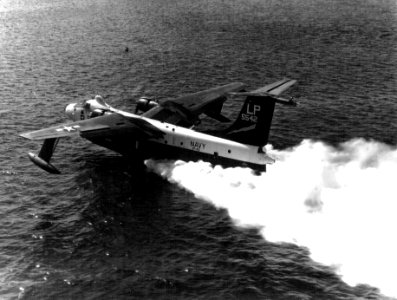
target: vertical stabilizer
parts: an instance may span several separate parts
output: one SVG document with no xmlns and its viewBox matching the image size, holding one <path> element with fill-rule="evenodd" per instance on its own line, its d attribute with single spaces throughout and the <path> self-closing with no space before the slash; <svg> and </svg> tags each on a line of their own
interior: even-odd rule
<svg viewBox="0 0 397 300">
<path fill-rule="evenodd" d="M 248 96 L 236 120 L 226 131 L 226 138 L 242 143 L 261 147 L 267 144 L 275 105 L 275 100 L 270 96 Z"/>
<path fill-rule="evenodd" d="M 246 144 L 259 146 L 260 151 L 265 144 L 267 144 L 274 111 L 276 102 L 277 103 L 285 105 L 296 106 L 296 103 L 291 99 L 285 99 L 278 96 L 296 83 L 296 80 L 292 80 L 285 78 L 285 79 L 275 82 L 253 91 L 249 92 L 244 92 L 232 93 L 235 95 L 246 96 L 246 99 L 237 119 L 226 131 L 226 138 Z"/>
</svg>

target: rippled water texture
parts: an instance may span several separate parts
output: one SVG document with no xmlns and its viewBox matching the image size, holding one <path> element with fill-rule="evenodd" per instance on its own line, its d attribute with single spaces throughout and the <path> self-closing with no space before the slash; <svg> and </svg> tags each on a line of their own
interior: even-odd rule
<svg viewBox="0 0 397 300">
<path fill-rule="evenodd" d="M 90 0 L 86 1 L 2 0 L 0 7 L 0 299 L 339 299 L 397 297 L 397 291 L 392 281 L 397 264 L 395 257 L 395 198 L 397 128 L 396 81 L 397 9 L 395 1 L 294 1 L 242 0 L 220 1 Z M 116 154 L 77 138 L 61 140 L 54 157 L 54 164 L 64 173 L 60 176 L 49 175 L 32 166 L 25 153 L 40 150 L 40 144 L 22 139 L 17 134 L 66 121 L 63 111 L 66 104 L 101 94 L 113 107 L 134 111 L 134 99 L 143 95 L 166 98 L 235 81 L 245 82 L 248 88 L 255 88 L 283 77 L 297 78 L 299 84 L 288 93 L 295 96 L 300 104 L 297 108 L 278 107 L 275 111 L 269 149 L 280 160 L 265 174 L 255 178 L 248 169 L 224 169 L 203 163 L 147 160 L 148 169 L 142 172 L 135 170 Z M 239 101 L 229 101 L 224 108 L 224 114 L 232 118 L 241 106 Z M 213 121 L 204 121 L 202 126 L 213 126 Z"/>
</svg>

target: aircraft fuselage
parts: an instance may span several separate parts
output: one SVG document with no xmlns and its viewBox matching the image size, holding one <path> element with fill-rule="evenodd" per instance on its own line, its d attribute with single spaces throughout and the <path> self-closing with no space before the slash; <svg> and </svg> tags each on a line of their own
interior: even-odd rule
<svg viewBox="0 0 397 300">
<path fill-rule="evenodd" d="M 96 144 L 106 147 L 128 156 L 137 156 L 140 158 L 147 158 L 151 157 L 160 158 L 180 158 L 196 160 L 201 159 L 216 163 L 228 165 L 244 165 L 260 170 L 265 170 L 265 165 L 275 161 L 263 152 L 259 150 L 257 146 L 247 145 L 190 129 L 159 121 L 118 110 L 117 113 L 130 118 L 141 118 L 148 122 L 164 134 L 160 137 L 153 137 L 146 139 L 140 139 L 132 133 L 128 135 L 118 136 L 109 135 L 108 137 L 98 136 L 96 134 L 82 133 L 81 136 Z"/>
</svg>

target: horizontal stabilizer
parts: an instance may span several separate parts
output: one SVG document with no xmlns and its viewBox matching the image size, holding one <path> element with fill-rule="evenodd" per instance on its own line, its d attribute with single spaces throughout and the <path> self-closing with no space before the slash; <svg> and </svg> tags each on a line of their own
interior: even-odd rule
<svg viewBox="0 0 397 300">
<path fill-rule="evenodd" d="M 298 81 L 285 78 L 285 79 L 279 81 L 265 86 L 256 90 L 252 91 L 253 93 L 257 93 L 259 94 L 264 93 L 276 96 L 279 95 L 289 88 L 295 84 Z"/>
<path fill-rule="evenodd" d="M 246 92 L 240 92 L 242 93 L 234 93 L 233 95 L 239 96 L 262 97 L 268 97 L 268 99 L 272 99 L 273 100 L 277 103 L 285 105 L 293 106 L 297 106 L 297 102 L 294 101 L 293 98 L 288 99 L 280 97 L 275 97 L 267 93 Z"/>
<path fill-rule="evenodd" d="M 237 92 L 229 93 L 229 95 L 236 96 L 243 96 L 264 97 L 269 96 L 276 100 L 276 102 L 284 104 L 291 105 L 291 101 L 283 98 L 275 97 L 273 96 L 278 96 L 292 86 L 297 82 L 296 80 L 284 79 L 283 80 L 270 84 L 256 90 L 247 92 Z"/>
</svg>

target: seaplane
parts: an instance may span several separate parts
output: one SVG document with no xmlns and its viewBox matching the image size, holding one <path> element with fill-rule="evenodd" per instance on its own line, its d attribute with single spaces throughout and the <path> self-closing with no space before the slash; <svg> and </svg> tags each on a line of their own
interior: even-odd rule
<svg viewBox="0 0 397 300">
<path fill-rule="evenodd" d="M 280 94 L 295 84 L 296 80 L 286 78 L 252 91 L 246 91 L 244 83 L 236 82 L 185 95 L 172 99 L 165 99 L 161 102 L 147 97 L 141 97 L 136 103 L 136 108 L 134 113 L 123 111 L 112 107 L 100 96 L 77 103 L 68 104 L 65 109 L 66 116 L 72 121 L 39 130 L 21 133 L 20 136 L 34 141 L 39 140 L 44 141 L 38 154 L 28 153 L 30 160 L 41 169 L 53 174 L 60 174 L 59 170 L 51 163 L 52 156 L 60 139 L 78 135 L 83 138 L 95 144 L 105 147 L 134 160 L 143 161 L 148 158 L 161 159 L 169 159 L 200 160 L 207 161 L 215 165 L 219 164 L 225 166 L 244 166 L 252 169 L 256 172 L 266 172 L 266 165 L 274 163 L 274 159 L 266 153 L 265 146 L 268 142 L 269 134 L 276 103 L 291 106 L 296 106 L 296 102 L 292 99 L 281 98 Z M 245 97 L 241 110 L 234 122 L 222 114 L 223 104 L 230 98 Z M 216 130 L 196 130 L 201 121 L 204 114 L 222 124 L 223 128 Z"/>
</svg>

